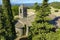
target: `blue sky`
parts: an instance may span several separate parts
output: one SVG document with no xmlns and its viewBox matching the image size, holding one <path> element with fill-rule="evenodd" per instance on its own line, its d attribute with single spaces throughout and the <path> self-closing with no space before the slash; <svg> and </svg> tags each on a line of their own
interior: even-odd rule
<svg viewBox="0 0 60 40">
<path fill-rule="evenodd" d="M 41 0 L 9 0 L 12 2 L 10 3 L 16 4 L 23 3 L 21 2 L 26 3 L 35 3 L 36 2 L 41 3 L 43 1 Z M 60 0 L 49 0 L 49 2 L 60 2 Z M 2 0 L 0 0 L 0 4 L 2 4 Z"/>
</svg>

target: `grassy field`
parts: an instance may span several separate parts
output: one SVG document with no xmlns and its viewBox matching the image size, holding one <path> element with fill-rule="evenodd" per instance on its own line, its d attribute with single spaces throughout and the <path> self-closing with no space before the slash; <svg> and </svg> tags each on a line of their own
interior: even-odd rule
<svg viewBox="0 0 60 40">
<path fill-rule="evenodd" d="M 51 13 L 57 17 L 60 16 L 60 9 L 58 9 L 51 7 Z M 55 10 L 58 10 L 58 12 L 55 12 Z"/>
</svg>

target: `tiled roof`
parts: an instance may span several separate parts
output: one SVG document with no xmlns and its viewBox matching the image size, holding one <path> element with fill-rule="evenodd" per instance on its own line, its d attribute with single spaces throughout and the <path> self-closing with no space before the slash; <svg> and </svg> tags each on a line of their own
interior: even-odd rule
<svg viewBox="0 0 60 40">
<path fill-rule="evenodd" d="M 32 15 L 26 18 L 23 18 L 19 19 L 15 26 L 17 27 L 15 28 L 21 28 L 25 26 L 23 25 L 31 26 L 33 24 L 30 22 L 33 22 L 35 17 L 35 15 Z"/>
<path fill-rule="evenodd" d="M 21 24 L 26 24 L 27 26 L 31 26 L 31 22 L 33 22 L 35 17 L 35 15 L 33 15 L 29 16 L 30 17 L 20 19 L 19 21 L 23 23 Z"/>
<path fill-rule="evenodd" d="M 19 21 L 15 24 L 15 28 L 19 28 L 17 29 L 23 28 L 23 23 L 22 25 Z"/>
</svg>

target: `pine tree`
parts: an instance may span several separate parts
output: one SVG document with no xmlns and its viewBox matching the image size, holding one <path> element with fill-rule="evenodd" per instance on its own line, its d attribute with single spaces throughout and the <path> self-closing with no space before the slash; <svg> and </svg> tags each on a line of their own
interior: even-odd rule
<svg viewBox="0 0 60 40">
<path fill-rule="evenodd" d="M 2 11 L 1 9 L 0 13 L 1 11 L 0 16 L 0 40 L 5 40 L 5 30 L 3 24 L 4 26 L 3 22 L 3 18 Z"/>
<path fill-rule="evenodd" d="M 34 10 L 37 11 L 40 9 L 40 5 L 39 7 L 38 3 L 35 3 L 33 7 Z"/>
<path fill-rule="evenodd" d="M 49 5 L 48 4 L 48 0 L 43 0 L 42 7 L 41 5 L 40 10 L 36 11 L 36 16 L 35 20 L 32 24 L 32 27 L 30 29 L 31 33 L 30 31 L 30 36 L 32 36 L 32 40 L 49 40 L 46 38 L 46 34 L 50 33 L 51 32 L 56 30 L 51 30 L 55 27 L 53 25 L 48 22 L 51 20 L 48 16 L 50 15 L 48 14 L 51 14 Z"/>
<path fill-rule="evenodd" d="M 14 34 L 16 34 L 15 31 L 14 21 L 12 12 L 11 7 L 10 0 L 2 0 L 3 6 L 2 4 L 3 14 L 3 20 L 4 24 L 3 22 L 5 29 L 5 36 L 6 40 L 13 40 L 16 35 Z"/>
</svg>

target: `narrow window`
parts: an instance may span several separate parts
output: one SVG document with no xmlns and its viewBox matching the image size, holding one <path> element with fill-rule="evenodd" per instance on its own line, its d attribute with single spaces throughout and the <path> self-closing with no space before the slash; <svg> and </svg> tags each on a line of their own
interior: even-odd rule
<svg viewBox="0 0 60 40">
<path fill-rule="evenodd" d="M 22 13 L 22 10 L 20 8 L 20 13 Z"/>
</svg>

